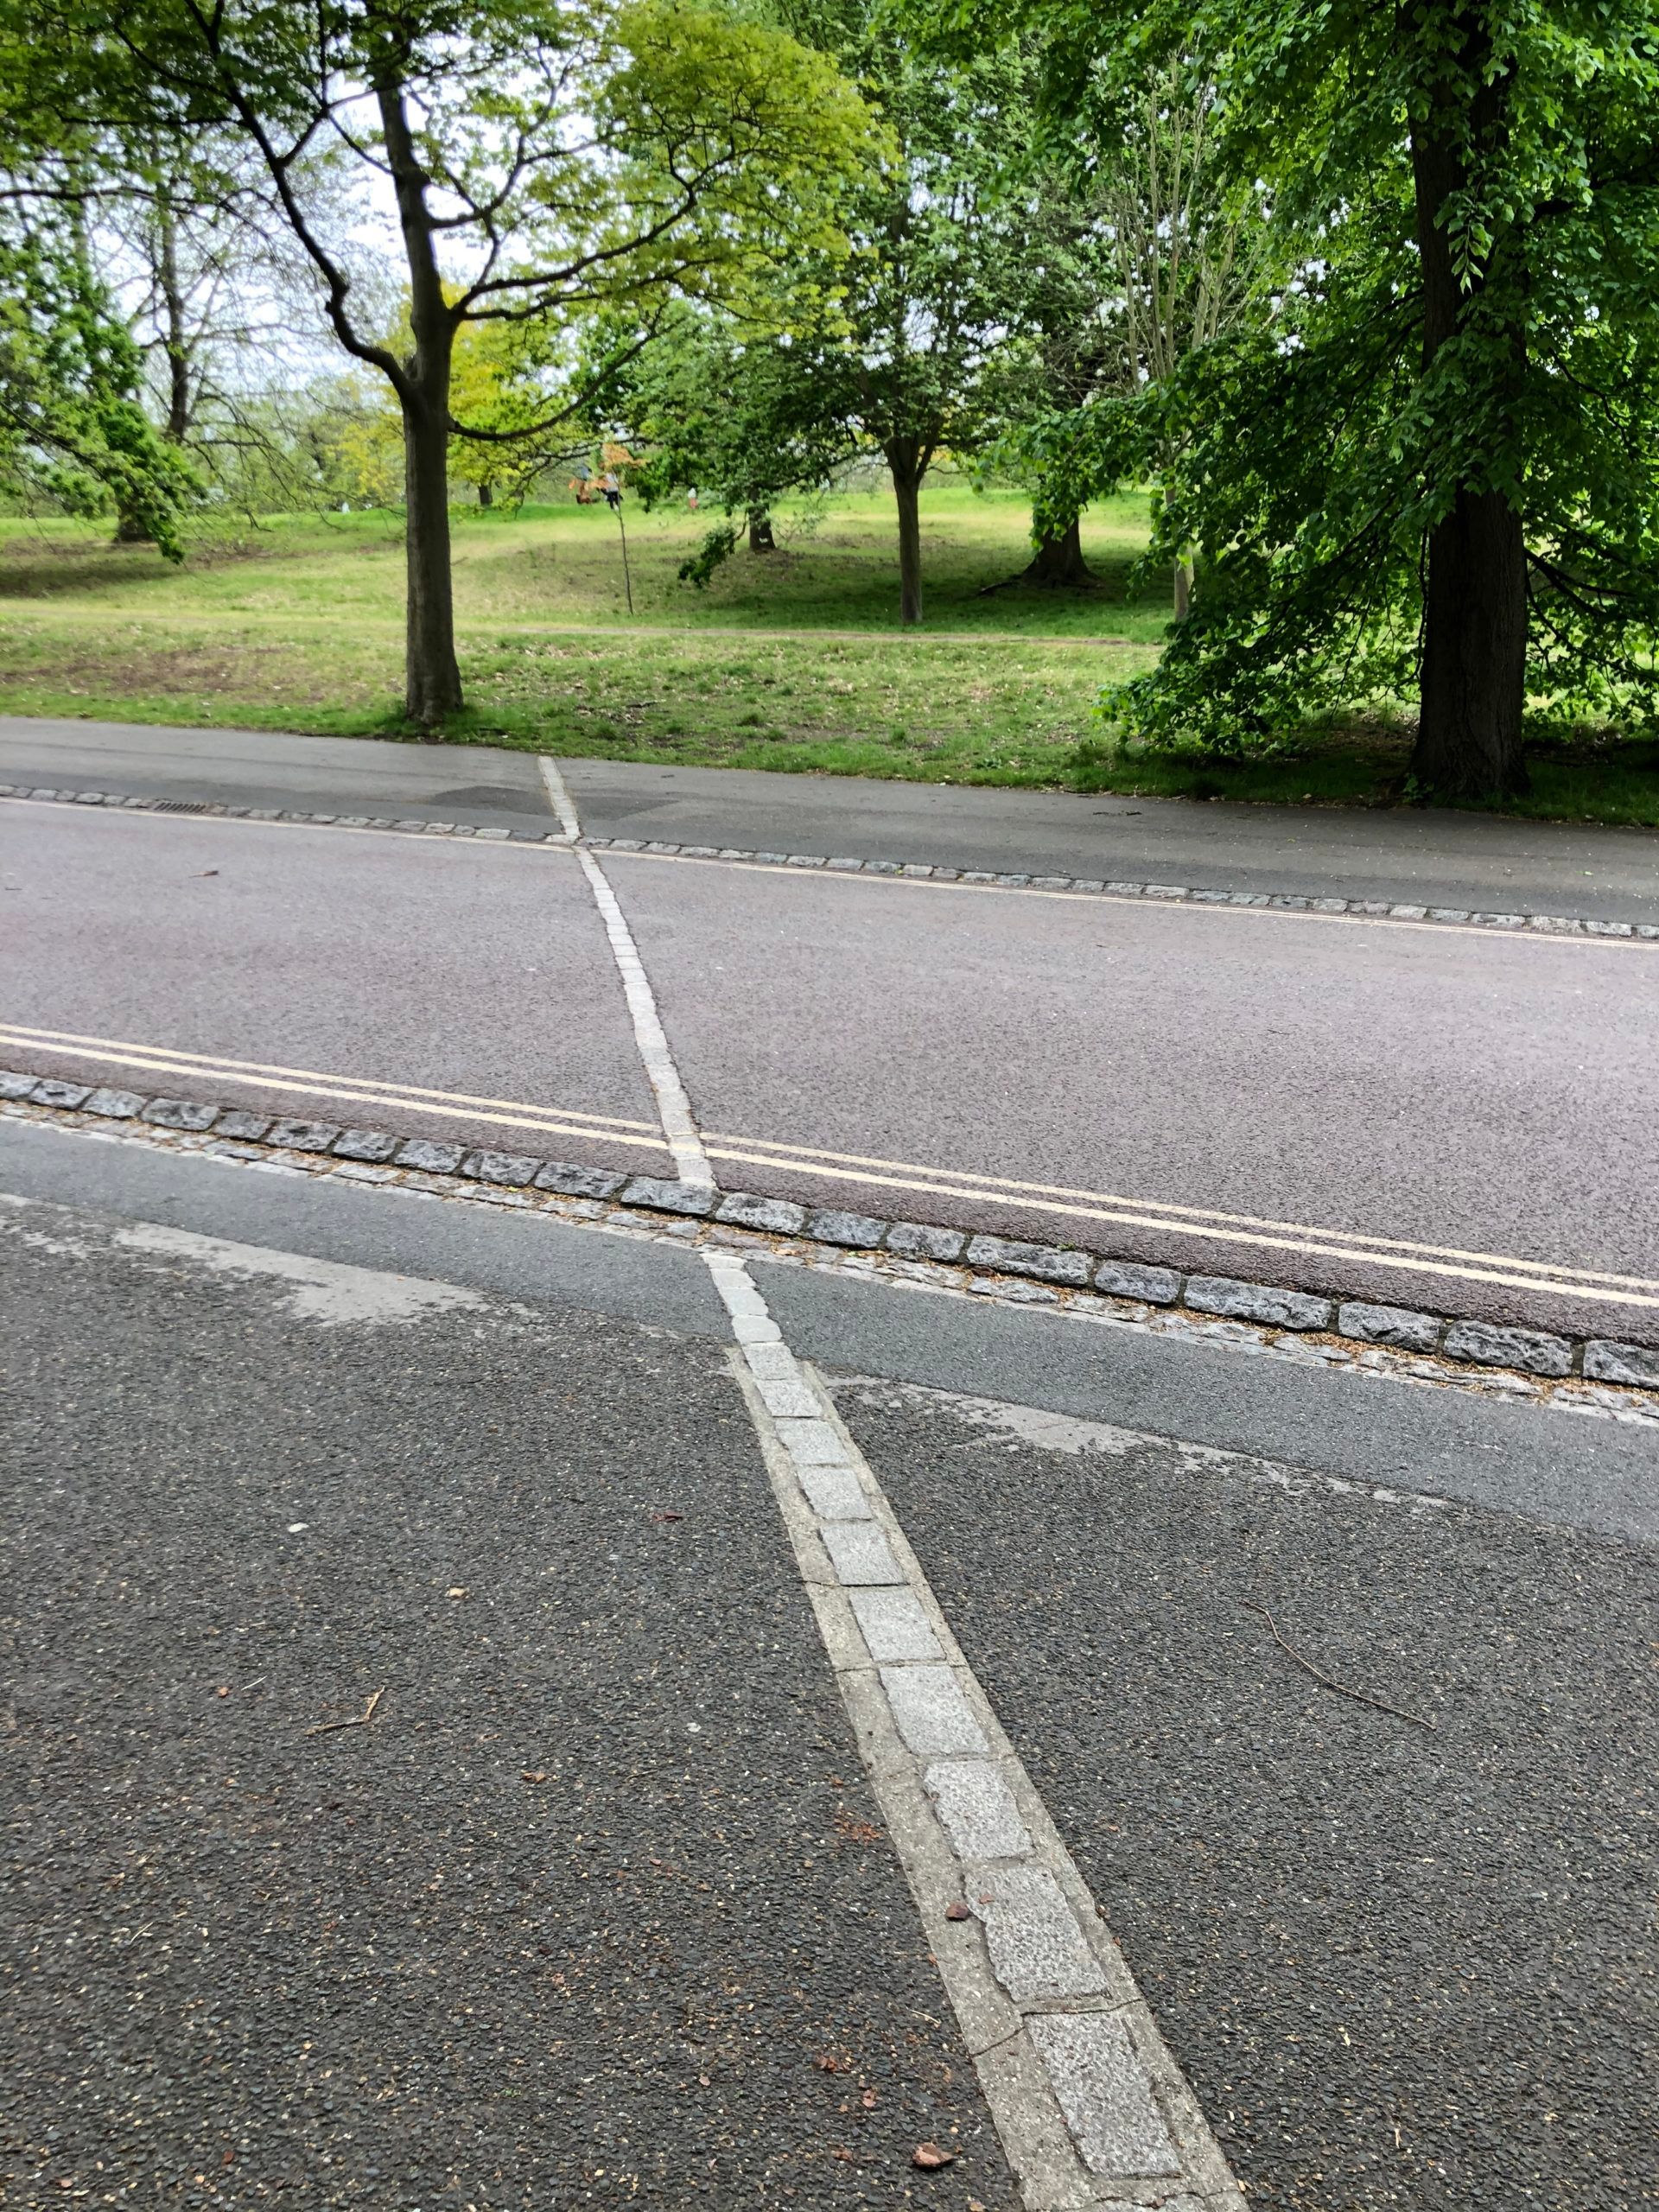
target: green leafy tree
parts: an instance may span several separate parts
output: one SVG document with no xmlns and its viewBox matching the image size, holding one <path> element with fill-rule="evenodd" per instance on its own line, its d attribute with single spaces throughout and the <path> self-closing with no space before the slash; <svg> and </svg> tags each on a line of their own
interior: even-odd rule
<svg viewBox="0 0 1659 2212">
<path fill-rule="evenodd" d="M 878 0 L 791 0 L 779 11 L 792 32 L 829 52 L 855 82 L 882 132 L 879 158 L 852 175 L 837 210 L 850 251 L 837 263 L 810 256 L 798 266 L 796 299 L 757 310 L 749 323 L 709 320 L 682 329 L 677 397 L 667 380 L 652 391 L 639 425 L 658 442 L 647 482 L 697 486 L 758 524 L 786 490 L 817 488 L 855 454 L 879 453 L 891 479 L 896 505 L 900 623 L 919 623 L 924 607 L 918 493 L 939 454 L 973 453 L 991 428 L 993 366 L 1018 310 L 1022 279 L 1020 223 L 1001 184 L 1027 118 L 1018 59 L 1001 54 L 963 67 L 918 56 L 892 33 Z M 723 550 L 716 532 L 696 573 L 702 575 Z"/>
<path fill-rule="evenodd" d="M 143 363 L 130 333 L 92 269 L 72 201 L 54 237 L 42 237 L 19 220 L 15 200 L 0 220 L 0 477 L 23 496 L 43 494 L 71 512 L 91 517 L 115 510 L 124 537 L 152 541 L 168 560 L 181 559 L 180 518 L 200 491 L 189 463 L 156 432 L 139 400 Z"/>
<path fill-rule="evenodd" d="M 57 51 L 38 39 L 20 9 L 9 0 L 0 6 L 0 478 L 25 499 L 42 495 L 71 512 L 89 516 L 116 511 L 121 534 L 151 540 L 168 559 L 180 558 L 179 521 L 201 489 L 192 467 L 156 435 L 143 406 L 143 360 L 117 301 L 99 271 L 90 241 L 92 223 L 105 198 L 99 140 L 78 118 L 92 76 L 84 54 Z"/>
<path fill-rule="evenodd" d="M 823 404 L 834 339 L 822 330 L 779 331 L 686 304 L 671 318 L 614 393 L 609 419 L 625 420 L 643 458 L 631 481 L 647 506 L 696 491 L 702 506 L 736 519 L 756 555 L 774 550 L 773 511 L 788 495 L 823 490 L 861 448 L 858 425 Z M 729 522 L 711 527 L 702 548 L 681 568 L 682 579 L 702 588 L 736 548 L 737 531 Z"/>
<path fill-rule="evenodd" d="M 854 248 L 844 271 L 833 326 L 810 336 L 791 353 L 791 363 L 816 385 L 822 419 L 844 426 L 883 456 L 897 507 L 900 624 L 919 624 L 924 610 L 918 493 L 940 454 L 972 454 L 992 429 L 993 367 L 1022 306 L 1025 275 L 1021 228 L 1001 184 L 1027 118 L 1019 57 L 999 52 L 957 69 L 918 56 L 873 23 L 861 24 L 840 52 L 890 132 L 890 149 L 880 169 L 853 194 L 844 221 Z"/>
<path fill-rule="evenodd" d="M 430 729 L 461 704 L 450 576 L 448 456 L 452 437 L 507 445 L 581 410 L 586 394 L 562 394 L 536 425 L 463 421 L 454 410 L 456 339 L 468 323 L 552 323 L 609 302 L 632 304 L 645 342 L 658 302 L 675 292 L 735 292 L 804 241 L 830 245 L 834 183 L 861 151 L 868 118 L 833 68 L 782 34 L 718 9 L 657 0 L 618 8 L 547 0 L 300 0 L 280 8 L 247 0 L 16 0 L 48 44 L 97 57 L 87 95 L 104 128 L 135 116 L 185 138 L 209 128 L 237 135 L 262 163 L 268 194 L 310 264 L 326 322 L 346 353 L 385 378 L 399 405 L 404 438 L 408 584 L 405 706 L 410 721 Z M 379 256 L 359 241 L 371 186 L 384 177 L 395 202 L 409 305 L 409 346 L 394 350 L 378 335 Z M 330 189 L 312 189 L 320 156 L 329 157 Z"/>
<path fill-rule="evenodd" d="M 1263 182 L 1295 273 L 1274 328 L 1243 327 L 1188 354 L 1145 425 L 1181 457 L 1160 535 L 1166 556 L 1196 544 L 1201 558 L 1192 613 L 1153 676 L 1127 690 L 1119 709 L 1143 730 L 1236 745 L 1293 729 L 1306 711 L 1415 687 L 1419 709 L 1413 767 L 1422 785 L 1452 797 L 1524 789 L 1523 712 L 1529 694 L 1588 710 L 1649 714 L 1659 597 L 1659 473 L 1650 434 L 1659 381 L 1659 15 L 1628 0 L 1580 0 L 1544 10 L 1505 0 L 1411 0 L 1389 10 L 1344 0 L 1313 10 L 1285 0 L 1063 2 L 1041 8 L 1057 111 L 1075 113 L 1091 73 L 1103 67 L 1130 86 L 1171 65 L 1217 82 L 1224 155 L 1236 180 Z M 1035 16 L 1033 7 L 944 0 L 925 11 L 931 29 L 972 48 Z"/>
</svg>

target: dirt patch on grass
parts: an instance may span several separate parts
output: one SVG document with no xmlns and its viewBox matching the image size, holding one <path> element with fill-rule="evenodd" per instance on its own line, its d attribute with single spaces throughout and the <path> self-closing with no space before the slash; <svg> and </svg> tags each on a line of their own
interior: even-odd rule
<svg viewBox="0 0 1659 2212">
<path fill-rule="evenodd" d="M 105 697 L 113 693 L 164 697 L 172 695 L 274 702 L 298 707 L 353 707 L 373 703 L 384 697 L 397 675 L 397 657 L 388 654 L 383 665 L 323 665 L 283 645 L 142 646 L 136 644 L 112 650 L 61 657 L 46 652 L 0 666 L 0 685 L 49 684 L 71 695 Z"/>
</svg>

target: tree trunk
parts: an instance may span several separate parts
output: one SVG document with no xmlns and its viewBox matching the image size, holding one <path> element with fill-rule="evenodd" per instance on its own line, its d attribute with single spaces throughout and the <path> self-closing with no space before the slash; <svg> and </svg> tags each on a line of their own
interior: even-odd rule
<svg viewBox="0 0 1659 2212">
<path fill-rule="evenodd" d="M 1190 615 L 1192 586 L 1193 571 L 1192 562 L 1184 549 L 1173 565 L 1173 620 L 1178 623 L 1185 622 Z M 1162 492 L 1166 512 L 1173 503 L 1173 493 L 1166 482 Z"/>
<path fill-rule="evenodd" d="M 922 622 L 922 570 L 918 494 L 931 457 L 931 448 L 914 437 L 890 440 L 884 448 L 894 489 L 898 516 L 900 591 L 899 619 L 902 626 L 915 626 Z"/>
<path fill-rule="evenodd" d="M 401 83 L 383 81 L 376 89 L 410 274 L 410 319 L 413 343 L 399 391 L 404 433 L 407 590 L 406 622 L 405 715 L 429 736 L 436 737 L 446 717 L 463 703 L 454 645 L 448 476 L 449 399 L 455 318 L 444 296 L 425 193 L 428 179 L 419 165 L 407 120 Z"/>
<path fill-rule="evenodd" d="M 448 359 L 442 380 L 444 404 L 435 404 L 429 391 L 418 387 L 404 405 L 407 575 L 405 716 L 424 732 L 436 736 L 446 716 L 461 706 L 462 695 L 454 639 L 448 479 Z"/>
<path fill-rule="evenodd" d="M 1074 518 L 1065 531 L 1058 535 L 1045 535 L 1039 543 L 1033 558 L 1018 580 L 1022 582 L 1062 588 L 1092 588 L 1100 582 L 1082 553 L 1079 517 Z"/>
<path fill-rule="evenodd" d="M 753 555 L 777 550 L 772 520 L 768 511 L 763 508 L 750 508 L 747 514 L 748 549 Z"/>
<path fill-rule="evenodd" d="M 185 301 L 181 285 L 178 265 L 176 213 L 170 200 L 163 195 L 159 207 L 158 275 L 166 321 L 164 345 L 168 372 L 168 393 L 166 436 L 175 445 L 183 446 L 190 429 L 193 411 L 190 382 L 190 345 Z"/>
<path fill-rule="evenodd" d="M 1460 491 L 1452 512 L 1433 529 L 1429 540 L 1419 729 L 1410 767 L 1423 786 L 1450 796 L 1478 797 L 1520 792 L 1529 786 L 1522 745 L 1528 620 L 1526 555 L 1521 517 L 1501 493 Z"/>
<path fill-rule="evenodd" d="M 493 486 L 487 480 L 480 483 L 477 487 L 478 505 L 482 509 L 490 509 L 493 504 Z"/>
<path fill-rule="evenodd" d="M 1425 787 L 1448 797 L 1505 797 L 1528 789 L 1522 738 L 1529 619 L 1523 520 L 1503 493 L 1459 485 L 1451 510 L 1431 531 L 1427 543 L 1419 726 L 1410 770 Z M 1423 366 L 1427 377 L 1440 350 L 1458 336 L 1472 308 L 1489 305 L 1495 264 L 1503 256 L 1501 238 L 1472 279 L 1459 279 L 1442 219 L 1452 197 L 1467 186 L 1468 166 L 1457 124 L 1465 121 L 1477 157 L 1503 143 L 1509 77 L 1487 72 L 1490 41 L 1473 7 L 1459 10 L 1466 32 L 1455 76 L 1411 131 L 1417 231 L 1423 275 Z M 1477 86 L 1465 118 L 1453 109 L 1458 79 Z M 1515 319 L 1511 343 L 1514 368 L 1523 365 L 1524 337 Z"/>
</svg>

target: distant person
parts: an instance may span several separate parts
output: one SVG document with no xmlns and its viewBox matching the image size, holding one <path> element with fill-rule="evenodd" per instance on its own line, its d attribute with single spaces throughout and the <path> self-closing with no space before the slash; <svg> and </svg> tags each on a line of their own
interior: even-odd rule
<svg viewBox="0 0 1659 2212">
<path fill-rule="evenodd" d="M 619 510 L 621 501 L 621 487 L 614 471 L 607 469 L 600 480 L 600 487 L 604 499 L 613 511 Z"/>
<path fill-rule="evenodd" d="M 576 475 L 570 480 L 571 488 L 575 491 L 578 505 L 593 504 L 592 471 L 588 463 L 584 462 L 579 466 Z"/>
<path fill-rule="evenodd" d="M 699 494 L 697 489 L 694 486 L 688 489 L 687 495 L 687 503 L 689 510 L 695 512 L 699 505 Z"/>
</svg>

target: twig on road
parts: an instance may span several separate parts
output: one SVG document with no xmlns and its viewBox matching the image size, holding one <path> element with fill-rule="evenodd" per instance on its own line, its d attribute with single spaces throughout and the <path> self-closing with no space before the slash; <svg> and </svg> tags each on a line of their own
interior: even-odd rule
<svg viewBox="0 0 1659 2212">
<path fill-rule="evenodd" d="M 306 1732 L 308 1736 L 369 1725 L 372 1722 L 378 1707 L 388 1686 L 384 1685 L 371 1695 L 362 1713 L 345 1719 L 317 1724 Z"/>
<path fill-rule="evenodd" d="M 1322 1671 L 1283 1637 L 1269 1608 L 1249 1601 L 1241 1601 L 1249 1609 L 1262 1613 L 1280 1648 L 1324 1687 L 1376 1709 L 1437 1732 L 1437 1724 L 1433 1719 L 1402 1708 L 1358 1688 L 1340 1682 Z"/>
</svg>

